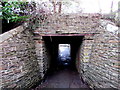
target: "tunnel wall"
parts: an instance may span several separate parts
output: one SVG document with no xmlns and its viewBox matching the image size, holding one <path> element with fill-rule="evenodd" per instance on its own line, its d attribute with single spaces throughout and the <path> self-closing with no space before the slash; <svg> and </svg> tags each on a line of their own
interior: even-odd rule
<svg viewBox="0 0 120 90">
<path fill-rule="evenodd" d="M 94 44 L 94 40 L 88 40 L 84 38 L 84 39 L 79 49 L 80 51 L 77 53 L 79 54 L 79 58 L 76 64 L 78 66 L 77 70 L 78 68 L 78 71 L 81 75 L 82 77 L 86 76 L 84 75 L 87 74 L 87 70 L 88 71 L 90 67 L 88 67 L 90 60 L 92 53 L 92 49 L 93 49 L 92 45 Z"/>
<path fill-rule="evenodd" d="M 0 85 L 1 87 L 10 88 L 28 88 L 32 86 L 37 82 L 44 78 L 44 76 L 47 71 L 49 67 L 50 53 L 48 53 L 48 49 L 42 37 L 43 36 L 48 34 L 50 35 L 52 34 L 61 35 L 78 34 L 84 34 L 85 36 L 78 52 L 78 56 L 80 57 L 76 63 L 77 68 L 84 81 L 89 84 L 92 88 L 120 88 L 119 83 L 120 78 L 119 74 L 120 70 L 120 62 L 118 59 L 119 53 L 118 48 L 119 38 L 118 33 L 108 31 L 102 26 L 101 25 L 100 20 L 100 16 L 98 15 L 89 15 L 91 14 L 85 15 L 79 15 L 75 14 L 77 15 L 52 15 L 48 17 L 46 21 L 40 24 L 39 23 L 40 27 L 38 28 L 34 28 L 34 36 L 33 35 L 31 31 L 33 29 L 29 28 L 25 30 L 21 26 L 16 29 L 12 30 L 1 35 L 0 36 L 0 54 L 2 58 L 0 62 L 1 67 L 0 68 L 1 72 L 0 73 L 2 77 L 0 77 L 1 80 Z M 35 23 L 31 23 L 29 27 L 35 26 Z"/>
<path fill-rule="evenodd" d="M 77 68 L 84 81 L 88 83 L 89 84 L 91 88 L 119 88 L 119 73 L 120 67 L 118 59 L 118 54 L 120 53 L 116 50 L 118 50 L 118 41 L 119 43 L 118 37 L 118 33 L 116 34 L 105 29 L 106 26 L 102 26 L 100 22 L 101 18 L 102 17 L 98 14 L 99 15 L 85 14 L 79 15 L 57 15 L 51 16 L 47 19 L 47 23 L 41 23 L 44 25 L 34 31 L 35 35 L 39 36 L 40 35 L 45 35 L 50 34 L 48 35 L 54 34 L 58 35 L 65 34 L 63 35 L 76 34 L 86 34 L 82 44 L 80 48 L 80 53 L 78 53 L 80 58 L 79 59 L 76 63 Z M 88 35 L 91 34 L 92 34 L 92 36 Z M 114 62 L 114 66 L 113 64 Z"/>
<path fill-rule="evenodd" d="M 47 47 L 47 43 L 46 45 L 45 41 L 42 42 L 44 42 L 43 45 L 43 66 L 44 64 L 43 68 L 44 72 L 43 70 L 44 76 L 46 74 L 50 66 L 51 54 L 51 52 L 49 52 L 49 47 Z"/>
<path fill-rule="evenodd" d="M 35 47 L 33 39 L 33 34 L 31 30 L 26 30 L 22 27 L 24 26 L 20 26 L 16 28 L 9 31 L 5 33 L 0 35 L 0 58 L 1 56 L 0 63 L 0 81 L 1 79 L 0 86 L 1 88 L 8 89 L 16 88 L 17 89 L 22 88 L 20 89 L 30 88 L 36 83 L 40 80 L 41 80 L 41 76 L 39 70 L 38 64 L 35 51 Z"/>
<path fill-rule="evenodd" d="M 119 63 L 119 53 L 118 49 L 119 45 L 119 38 L 118 34 L 113 33 L 105 30 L 106 31 L 99 33 L 101 34 L 95 34 L 95 35 L 92 40 L 91 38 L 90 41 L 87 37 L 86 39 L 84 38 L 83 42 L 79 50 L 80 50 L 80 58 L 78 62 L 77 60 L 76 66 L 77 64 L 78 73 L 79 71 L 80 75 L 83 79 L 85 81 L 93 88 L 115 88 L 119 89 L 120 88 L 119 83 L 120 78 L 119 74 L 120 70 Z M 105 38 L 100 38 L 103 37 Z"/>
<path fill-rule="evenodd" d="M 41 74 L 43 80 L 45 74 L 46 74 L 47 71 L 49 67 L 50 63 L 51 56 L 50 55 L 49 50 L 45 41 L 42 36 L 38 37 L 34 37 L 35 45 L 36 56 L 39 66 L 39 70 Z"/>
<path fill-rule="evenodd" d="M 105 30 L 105 31 L 99 34 L 96 34 L 94 38 L 93 50 L 92 53 L 90 61 L 90 64 L 87 66 L 90 67 L 87 73 L 89 76 L 86 77 L 88 82 L 93 84 L 91 85 L 94 86 L 97 88 L 115 88 L 119 89 L 120 87 L 120 83 L 119 85 L 120 81 L 119 82 L 120 78 L 119 77 L 120 73 L 120 68 L 119 55 L 118 46 L 119 48 L 119 37 L 117 33 L 109 32 Z M 101 38 L 102 37 L 104 38 Z"/>
</svg>

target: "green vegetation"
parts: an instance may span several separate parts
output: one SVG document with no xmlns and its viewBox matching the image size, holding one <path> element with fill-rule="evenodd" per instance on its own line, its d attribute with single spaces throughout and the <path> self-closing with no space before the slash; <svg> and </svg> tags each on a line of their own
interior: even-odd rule
<svg viewBox="0 0 120 90">
<path fill-rule="evenodd" d="M 25 10 L 27 8 L 28 2 L 16 2 L 8 1 L 6 2 L 1 2 L 2 9 L 1 7 L 0 12 L 0 19 L 2 19 L 6 21 L 7 21 L 7 23 L 13 22 L 17 22 L 26 20 L 26 18 L 29 18 L 29 15 L 26 15 Z"/>
</svg>

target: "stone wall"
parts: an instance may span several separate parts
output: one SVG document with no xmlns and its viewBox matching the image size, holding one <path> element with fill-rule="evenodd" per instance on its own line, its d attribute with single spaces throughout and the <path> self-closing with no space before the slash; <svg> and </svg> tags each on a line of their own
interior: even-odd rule
<svg viewBox="0 0 120 90">
<path fill-rule="evenodd" d="M 101 25 L 100 20 L 101 20 L 99 15 L 94 15 L 85 14 L 81 15 L 58 15 L 50 16 L 46 21 L 48 22 L 46 23 L 43 22 L 40 28 L 36 29 L 34 32 L 38 37 L 43 35 L 50 34 L 57 34 L 55 35 L 64 34 L 84 34 L 85 36 L 85 37 L 82 44 L 80 48 L 80 54 L 78 50 L 79 55 L 79 61 L 76 61 L 76 64 L 78 71 L 81 75 L 84 81 L 88 83 L 91 87 L 92 88 L 116 88 L 120 87 L 119 84 L 119 73 L 120 67 L 118 59 L 118 37 L 118 33 L 110 32 L 110 30 L 107 31 L 105 27 Z M 78 60 L 78 57 L 76 57 L 77 58 Z"/>
<path fill-rule="evenodd" d="M 36 56 L 39 66 L 39 72 L 40 72 L 42 77 L 44 77 L 43 70 L 44 72 L 43 67 L 43 49 L 44 49 L 42 40 L 41 39 L 43 38 L 38 38 L 40 39 L 35 40 L 35 46 Z M 35 38 L 34 37 L 34 39 L 35 39 Z"/>
<path fill-rule="evenodd" d="M 90 70 L 88 69 L 92 67 L 89 67 L 91 56 L 93 52 L 92 53 L 94 40 L 88 40 L 84 38 L 83 42 L 80 49 L 80 55 L 79 56 L 80 58 L 78 71 L 82 74 L 81 75 L 83 78 L 83 80 L 85 76 L 88 75 L 89 77 L 88 71 Z M 85 80 L 84 79 L 84 81 L 85 81 Z"/>
<path fill-rule="evenodd" d="M 43 66 L 44 72 L 43 70 L 44 76 L 46 74 L 48 69 L 49 69 L 51 57 L 50 58 L 50 54 L 45 42 L 44 40 L 43 47 Z"/>
<path fill-rule="evenodd" d="M 46 45 L 45 40 L 44 42 L 43 37 L 39 36 L 41 37 L 34 37 L 35 45 L 36 56 L 39 66 L 39 70 L 41 74 L 43 80 L 45 74 L 46 74 L 47 71 L 49 67 L 49 62 L 51 58 L 49 54 L 49 52 Z"/>
<path fill-rule="evenodd" d="M 41 75 L 39 69 L 37 60 L 35 51 L 35 47 L 33 39 L 33 33 L 29 30 L 26 29 L 25 31 L 23 28 L 23 26 L 20 26 L 16 28 L 5 33 L 0 35 L 0 48 L 1 46 L 0 53 L 1 58 L 0 63 L 1 61 L 0 68 L 1 74 L 0 79 L 2 80 L 0 84 L 1 87 L 4 88 L 29 88 L 34 85 L 34 84 L 40 80 L 41 80 Z"/>
<path fill-rule="evenodd" d="M 119 83 L 120 77 L 119 79 L 120 66 L 118 57 L 119 53 L 118 48 L 119 38 L 117 34 L 111 32 L 105 31 L 104 32 L 100 34 L 96 34 L 94 38 L 95 41 L 94 41 L 91 58 L 88 67 L 90 67 L 87 74 L 89 75 L 85 75 L 85 78 L 87 78 L 87 81 L 97 88 L 120 88 Z"/>
<path fill-rule="evenodd" d="M 75 15 L 71 14 L 73 15 L 52 15 L 48 17 L 45 21 L 46 22 L 38 23 L 32 23 L 28 24 L 28 28 L 29 30 L 24 30 L 21 26 L 14 30 L 5 33 L 0 36 L 2 38 L 0 41 L 1 48 L 0 51 L 2 59 L 1 60 L 1 68 L 0 68 L 2 76 L 1 79 L 1 86 L 6 88 L 18 88 L 22 87 L 23 88 L 27 88 L 34 85 L 33 83 L 37 82 L 44 78 L 44 76 L 46 73 L 49 67 L 49 62 L 51 58 L 51 54 L 48 49 L 47 45 L 49 45 L 43 38 L 44 35 L 55 35 L 53 34 L 60 35 L 79 34 L 83 34 L 84 38 L 79 50 L 78 51 L 76 59 L 77 59 L 76 64 L 78 71 L 82 77 L 84 81 L 88 83 L 92 88 L 120 88 L 119 83 L 120 78 L 119 74 L 120 70 L 120 62 L 118 59 L 119 52 L 118 49 L 119 37 L 118 35 L 119 33 L 111 31 L 112 30 L 107 30 L 106 26 L 102 26 L 101 22 L 100 21 L 100 16 L 98 15 L 85 14 Z M 34 37 L 30 30 L 33 30 L 34 28 Z"/>
<path fill-rule="evenodd" d="M 100 31 L 99 25 L 99 21 L 100 17 L 96 16 L 94 16 L 86 14 L 85 15 L 83 14 L 84 15 L 79 14 L 81 15 L 75 14 L 71 14 L 73 15 L 52 15 L 48 17 L 45 21 L 42 21 L 44 22 L 40 24 L 40 26 L 38 26 L 38 23 L 37 26 L 38 27 L 40 28 L 34 30 L 36 31 L 33 32 L 38 33 L 41 35 L 48 34 L 71 34 L 69 33 L 75 34 L 73 33 L 82 34 L 95 33 L 99 33 Z M 35 27 L 34 24 L 33 27 Z"/>
</svg>

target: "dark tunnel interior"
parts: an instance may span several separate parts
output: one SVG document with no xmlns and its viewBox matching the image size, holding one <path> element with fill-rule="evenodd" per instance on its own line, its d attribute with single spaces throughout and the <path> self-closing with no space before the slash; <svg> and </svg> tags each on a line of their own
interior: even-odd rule
<svg viewBox="0 0 120 90">
<path fill-rule="evenodd" d="M 79 59 L 79 51 L 81 50 L 79 50 L 83 40 L 84 36 L 43 36 L 43 39 L 45 42 L 46 47 L 47 51 L 49 54 L 51 58 L 50 59 L 50 67 L 48 71 L 48 72 L 52 72 L 56 70 L 64 69 L 65 68 L 76 69 L 76 65 L 75 61 L 76 63 L 76 58 Z M 59 44 L 70 44 L 71 48 L 71 53 L 70 51 L 71 57 L 71 62 L 70 64 L 66 66 L 62 65 L 59 65 L 58 58 L 58 48 Z"/>
</svg>

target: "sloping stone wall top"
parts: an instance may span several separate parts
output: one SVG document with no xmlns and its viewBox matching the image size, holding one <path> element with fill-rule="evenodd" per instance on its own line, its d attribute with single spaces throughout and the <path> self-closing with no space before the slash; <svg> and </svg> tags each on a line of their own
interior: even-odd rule
<svg viewBox="0 0 120 90">
<path fill-rule="evenodd" d="M 22 25 L 18 27 L 11 30 L 0 35 L 0 43 L 1 43 L 8 39 L 21 32 L 24 30 Z"/>
</svg>

